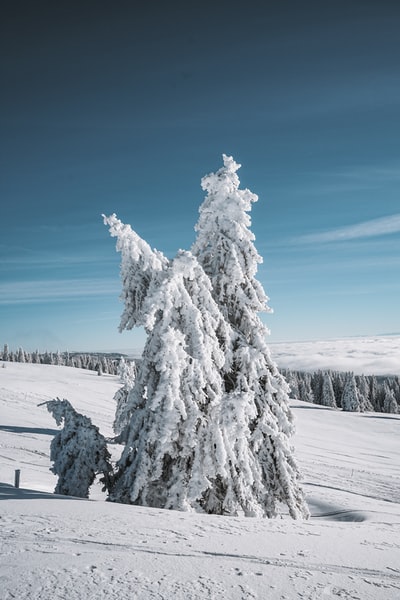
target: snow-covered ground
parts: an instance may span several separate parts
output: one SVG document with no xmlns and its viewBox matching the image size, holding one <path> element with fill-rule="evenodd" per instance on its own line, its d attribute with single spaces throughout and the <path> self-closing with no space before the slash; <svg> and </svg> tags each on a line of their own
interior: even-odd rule
<svg viewBox="0 0 400 600">
<path fill-rule="evenodd" d="M 105 503 L 98 487 L 90 501 L 59 497 L 52 494 L 57 479 L 49 470 L 49 445 L 57 426 L 45 407 L 36 404 L 55 397 L 67 398 L 77 410 L 89 416 L 105 436 L 110 436 L 114 410 L 113 395 L 120 385 L 117 378 L 65 367 L 8 363 L 0 371 L 0 500 L 0 507 L 0 600 L 106 599 L 171 600 L 209 599 L 318 600 L 332 599 L 387 600 L 400 598 L 400 449 L 399 444 L 400 416 L 370 413 L 358 414 L 346 413 L 295 401 L 293 407 L 297 421 L 297 432 L 294 441 L 312 516 L 308 522 L 293 521 L 286 517 L 270 520 L 211 516 Z M 13 488 L 14 470 L 21 469 L 21 489 Z"/>
</svg>

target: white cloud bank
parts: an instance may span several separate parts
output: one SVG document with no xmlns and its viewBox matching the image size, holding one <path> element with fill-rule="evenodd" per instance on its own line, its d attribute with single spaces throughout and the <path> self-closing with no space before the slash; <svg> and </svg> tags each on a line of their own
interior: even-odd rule
<svg viewBox="0 0 400 600">
<path fill-rule="evenodd" d="M 324 370 L 328 369 L 340 371 L 352 371 L 356 374 L 375 375 L 400 375 L 400 335 L 383 336 L 356 338 L 347 338 L 334 340 L 285 343 L 270 343 L 272 357 L 279 367 L 293 370 L 308 371 Z"/>
</svg>

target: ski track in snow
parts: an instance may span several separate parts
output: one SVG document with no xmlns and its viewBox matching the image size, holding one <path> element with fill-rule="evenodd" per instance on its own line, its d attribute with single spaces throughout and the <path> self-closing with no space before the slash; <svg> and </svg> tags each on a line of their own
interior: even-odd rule
<svg viewBox="0 0 400 600">
<path fill-rule="evenodd" d="M 308 522 L 295 522 L 286 517 L 270 520 L 211 516 L 107 503 L 96 485 L 90 501 L 51 495 L 57 478 L 49 471 L 49 446 L 56 427 L 45 407 L 37 407 L 38 403 L 56 396 L 69 399 L 76 409 L 92 418 L 105 436 L 110 436 L 114 410 L 113 395 L 120 385 L 117 378 L 69 368 L 9 363 L 0 373 L 0 483 L 0 599 L 44 600 L 121 599 L 193 600 L 212 599 L 323 600 L 327 599 L 396 600 L 400 597 L 400 452 L 398 441 L 400 421 L 397 417 L 380 419 L 373 414 L 356 415 L 309 406 L 304 411 L 300 402 L 293 403 L 298 426 L 294 441 L 312 517 Z M 21 489 L 16 490 L 12 485 L 15 468 L 21 469 Z M 116 457 L 121 449 L 111 447 Z"/>
</svg>

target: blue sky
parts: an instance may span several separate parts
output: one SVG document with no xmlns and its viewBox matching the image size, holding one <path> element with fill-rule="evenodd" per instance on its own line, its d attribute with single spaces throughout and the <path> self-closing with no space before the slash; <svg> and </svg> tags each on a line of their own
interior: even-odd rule
<svg viewBox="0 0 400 600">
<path fill-rule="evenodd" d="M 224 152 L 243 165 L 238 174 L 243 185 L 260 196 L 251 213 L 257 248 L 265 260 L 258 273 L 275 313 L 266 317 L 271 342 L 393 333 L 400 330 L 398 300 L 400 293 L 400 83 L 398 59 L 400 52 L 400 7 L 395 2 L 350 1 L 344 2 L 264 2 L 197 4 L 180 2 L 154 3 L 135 9 L 132 2 L 9 3 L 1 22 L 0 196 L 2 209 L 0 248 L 0 343 L 28 349 L 95 350 L 133 349 L 142 343 L 143 333 L 117 333 L 120 313 L 119 257 L 100 216 L 115 212 L 153 246 L 173 257 L 178 248 L 189 248 L 195 236 L 193 229 L 204 194 L 199 184 L 202 176 L 221 167 Z"/>
</svg>

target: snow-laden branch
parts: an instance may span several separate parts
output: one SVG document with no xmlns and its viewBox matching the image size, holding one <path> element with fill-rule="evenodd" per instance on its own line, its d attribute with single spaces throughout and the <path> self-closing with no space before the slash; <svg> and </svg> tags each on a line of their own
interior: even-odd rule
<svg viewBox="0 0 400 600">
<path fill-rule="evenodd" d="M 121 299 L 124 303 L 124 309 L 119 327 L 120 331 L 132 329 L 136 325 L 144 325 L 143 318 L 145 313 L 144 306 L 149 299 L 155 287 L 159 285 L 162 272 L 168 267 L 169 261 L 160 251 L 154 250 L 128 225 L 124 224 L 114 214 L 108 217 L 103 214 L 104 223 L 109 226 L 110 235 L 117 238 L 116 250 L 121 253 L 121 263 L 120 272 L 122 283 Z"/>
</svg>

